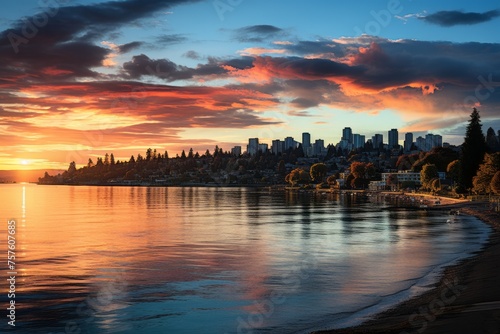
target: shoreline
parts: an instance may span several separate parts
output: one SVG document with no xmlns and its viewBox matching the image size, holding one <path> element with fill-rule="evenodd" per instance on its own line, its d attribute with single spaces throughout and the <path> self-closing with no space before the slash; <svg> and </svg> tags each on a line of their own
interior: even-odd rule
<svg viewBox="0 0 500 334">
<path fill-rule="evenodd" d="M 312 333 L 319 334 L 398 333 L 402 334 L 415 333 L 499 333 L 500 323 L 500 256 L 500 214 L 489 209 L 489 203 L 471 202 L 462 202 L 440 206 L 443 209 L 451 208 L 458 209 L 466 215 L 474 216 L 492 228 L 491 233 L 483 248 L 472 256 L 462 260 L 458 263 L 445 268 L 439 279 L 430 290 L 412 298 L 376 315 L 372 318 L 356 326 L 345 328 L 316 331 Z"/>
</svg>

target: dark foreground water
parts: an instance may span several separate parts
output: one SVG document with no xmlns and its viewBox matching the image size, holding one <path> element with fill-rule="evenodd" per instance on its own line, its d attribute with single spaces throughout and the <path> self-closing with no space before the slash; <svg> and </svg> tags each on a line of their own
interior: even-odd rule
<svg viewBox="0 0 500 334">
<path fill-rule="evenodd" d="M 365 197 L 345 197 L 298 195 L 237 188 L 162 188 L 42 186 L 17 184 L 0 186 L 1 249 L 1 309 L 0 332 L 37 333 L 292 333 L 327 327 L 352 325 L 395 303 L 421 292 L 434 280 L 443 266 L 478 251 L 488 236 L 489 228 L 474 218 L 460 216 L 456 223 L 447 224 L 448 214 L 422 211 L 393 212 Z M 15 298 L 8 299 L 7 236 L 7 219 L 16 220 L 16 265 Z M 10 328 L 7 308 L 11 299 L 16 302 L 15 328 Z"/>
</svg>

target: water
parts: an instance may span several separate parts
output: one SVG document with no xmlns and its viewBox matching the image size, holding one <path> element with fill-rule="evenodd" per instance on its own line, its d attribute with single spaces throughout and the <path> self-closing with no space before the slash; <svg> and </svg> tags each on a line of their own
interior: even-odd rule
<svg viewBox="0 0 500 334">
<path fill-rule="evenodd" d="M 441 212 L 409 211 L 397 212 L 385 210 L 365 197 L 340 197 L 296 195 L 241 188 L 167 188 L 44 186 L 19 184 L 0 186 L 1 235 L 6 235 L 7 220 L 15 217 L 17 224 L 16 333 L 292 333 L 327 327 L 352 325 L 395 303 L 422 292 L 434 281 L 441 268 L 480 249 L 488 236 L 489 228 L 474 218 L 461 216 L 456 224 L 447 224 L 448 214 Z M 7 258 L 7 246 L 2 236 L 1 257 Z M 7 276 L 6 260 L 1 262 L 1 277 Z M 0 331 L 6 331 L 8 318 L 3 315 Z M 0 298 L 1 305 L 8 305 L 7 295 L 3 292 Z"/>
</svg>

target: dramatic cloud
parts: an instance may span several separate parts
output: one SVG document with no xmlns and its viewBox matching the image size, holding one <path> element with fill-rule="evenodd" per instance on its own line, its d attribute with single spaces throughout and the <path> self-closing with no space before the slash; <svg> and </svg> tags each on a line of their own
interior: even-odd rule
<svg viewBox="0 0 500 334">
<path fill-rule="evenodd" d="M 288 35 L 286 31 L 280 28 L 270 25 L 254 25 L 236 29 L 238 30 L 234 31 L 235 39 L 240 42 L 245 42 L 255 43 L 262 42 L 270 39 L 275 38 L 283 37 Z"/>
<path fill-rule="evenodd" d="M 172 51 L 169 45 L 186 42 L 185 34 L 168 34 L 142 41 L 137 37 L 128 42 L 119 30 L 120 26 L 150 18 L 154 12 L 194 0 L 149 1 L 129 0 L 62 7 L 30 38 L 23 37 L 24 21 L 15 22 L 11 29 L 0 32 L 0 139 L 6 150 L 32 152 L 39 150 L 63 153 L 79 146 L 81 150 L 112 149 L 125 145 L 136 152 L 144 147 L 161 147 L 182 142 L 181 132 L 200 128 L 209 129 L 245 130 L 257 127 L 280 126 L 287 121 L 278 117 L 317 117 L 317 125 L 339 112 L 359 112 L 372 116 L 389 110 L 416 132 L 452 126 L 467 118 L 471 106 L 480 106 L 484 121 L 495 121 L 500 105 L 500 43 L 455 43 L 442 41 L 392 40 L 380 37 L 364 35 L 353 38 L 302 40 L 291 38 L 286 30 L 270 25 L 247 26 L 233 31 L 236 40 L 250 45 L 239 45 L 227 54 L 210 58 L 209 49 L 198 47 L 202 54 L 188 48 Z M 467 13 L 463 13 L 468 19 L 453 14 L 451 19 L 439 13 L 426 16 L 425 21 L 443 25 L 474 23 Z M 494 19 L 499 14 L 493 11 L 482 14 Z M 161 52 L 150 42 L 163 48 Z M 63 156 L 60 161 L 69 161 Z"/>
<path fill-rule="evenodd" d="M 89 5 L 78 5 L 63 7 L 47 7 L 45 11 L 18 21 L 14 23 L 11 29 L 0 32 L 0 64 L 16 64 L 15 67 L 1 67 L 0 77 L 15 77 L 23 81 L 27 80 L 40 79 L 47 74 L 58 75 L 65 78 L 74 77 L 97 77 L 98 75 L 93 69 L 102 65 L 111 50 L 94 44 L 103 40 L 106 34 L 111 34 L 124 24 L 128 24 L 144 18 L 159 10 L 185 3 L 197 2 L 194 0 L 154 0 L 146 2 L 138 0 L 112 1 Z M 128 50 L 138 44 L 125 46 Z"/>
<path fill-rule="evenodd" d="M 481 13 L 470 12 L 456 11 L 440 11 L 430 15 L 417 17 L 420 19 L 430 23 L 442 26 L 447 27 L 458 25 L 470 25 L 477 24 L 489 21 L 499 16 L 500 16 L 500 12 L 497 10 L 492 10 L 487 12 Z"/>
<path fill-rule="evenodd" d="M 145 75 L 154 76 L 165 80 L 171 82 L 171 81 L 191 79 L 195 77 L 203 77 L 207 78 L 216 75 L 221 75 L 227 72 L 215 59 L 209 59 L 208 64 L 201 64 L 194 68 L 190 68 L 186 66 L 178 65 L 167 59 L 163 59 L 155 60 L 151 59 L 145 55 L 141 54 L 132 58 L 132 60 L 123 64 L 123 69 L 131 79 L 137 79 Z"/>
<path fill-rule="evenodd" d="M 119 49 L 120 53 L 126 53 L 140 47 L 144 44 L 143 42 L 135 41 L 133 42 L 128 43 L 121 45 L 119 45 Z"/>
</svg>

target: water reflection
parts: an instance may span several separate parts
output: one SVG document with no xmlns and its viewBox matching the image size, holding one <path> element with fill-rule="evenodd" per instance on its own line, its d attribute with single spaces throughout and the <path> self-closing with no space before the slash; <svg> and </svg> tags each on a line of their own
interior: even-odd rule
<svg viewBox="0 0 500 334">
<path fill-rule="evenodd" d="M 354 312 L 399 291 L 405 291 L 435 266 L 459 257 L 466 244 L 472 252 L 487 230 L 470 218 L 462 217 L 464 224 L 443 224 L 441 215 L 422 212 L 395 212 L 373 205 L 366 197 L 277 193 L 241 188 L 204 188 L 66 187 L 25 185 L 0 188 L 5 207 L 15 208 L 11 213 L 27 220 L 22 227 L 22 246 L 25 250 L 20 260 L 24 271 L 19 286 L 20 317 L 23 323 L 20 333 L 62 332 L 68 324 L 86 333 L 120 332 L 129 333 L 235 333 L 241 325 L 279 294 L 281 303 L 273 302 L 272 315 L 263 314 L 250 330 L 289 332 L 311 327 L 328 319 L 342 318 L 348 312 Z"/>
</svg>

